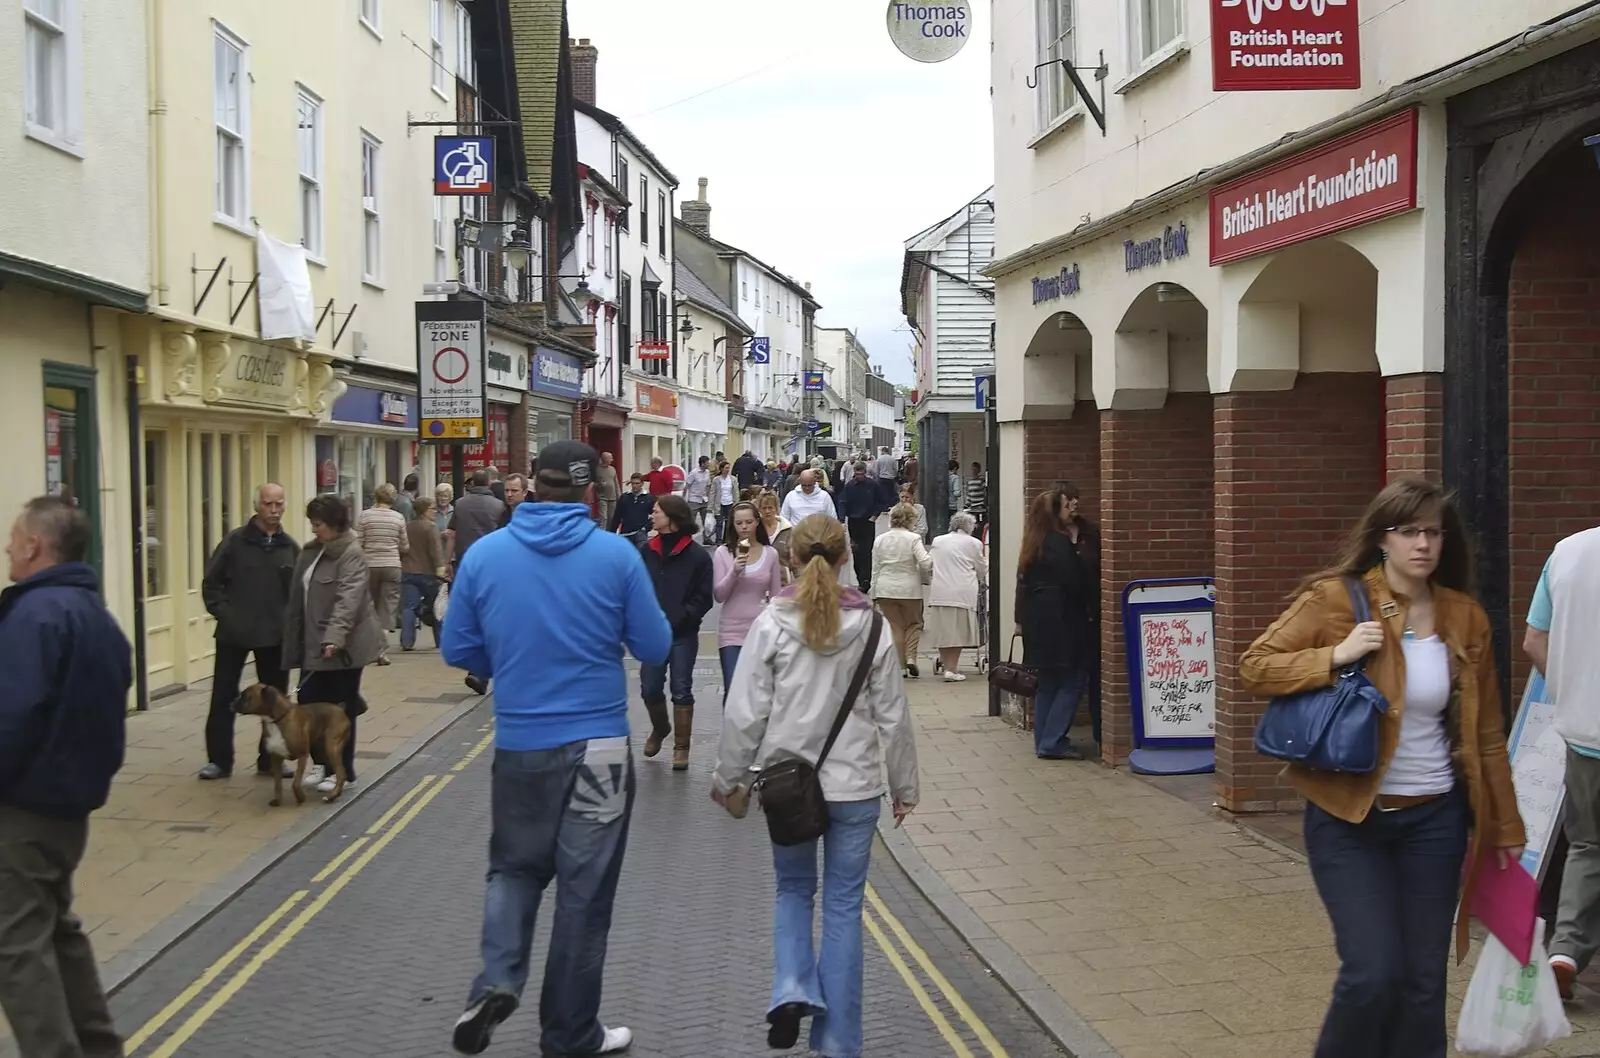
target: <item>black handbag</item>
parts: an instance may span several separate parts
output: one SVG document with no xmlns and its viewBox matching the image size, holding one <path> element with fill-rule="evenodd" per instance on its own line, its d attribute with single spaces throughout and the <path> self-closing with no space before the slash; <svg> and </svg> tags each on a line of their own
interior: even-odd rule
<svg viewBox="0 0 1600 1058">
<path fill-rule="evenodd" d="M 1381 719 L 1390 704 L 1363 672 L 1368 655 L 1342 668 L 1332 685 L 1273 698 L 1258 723 L 1254 739 L 1257 752 L 1273 758 L 1323 771 L 1356 774 L 1370 773 L 1378 764 Z M 1364 588 L 1352 578 L 1344 578 L 1357 625 L 1372 619 Z"/>
<path fill-rule="evenodd" d="M 992 665 L 988 677 L 989 683 L 1003 691 L 1020 697 L 1031 698 L 1036 694 L 1038 682 L 1038 673 L 1036 669 L 1014 660 L 1015 643 L 1019 636 L 1013 635 L 1009 646 L 1006 661 Z"/>
<path fill-rule="evenodd" d="M 796 758 L 783 759 L 765 768 L 755 783 L 772 842 L 780 846 L 792 846 L 819 839 L 829 828 L 829 818 L 827 802 L 817 773 L 841 732 L 871 669 L 881 637 L 882 615 L 875 609 L 865 649 L 836 716 L 825 744 L 815 764 Z"/>
</svg>

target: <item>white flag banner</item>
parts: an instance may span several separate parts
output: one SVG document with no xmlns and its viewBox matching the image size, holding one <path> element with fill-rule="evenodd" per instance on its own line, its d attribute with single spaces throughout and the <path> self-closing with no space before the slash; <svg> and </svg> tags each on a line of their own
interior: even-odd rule
<svg viewBox="0 0 1600 1058">
<path fill-rule="evenodd" d="M 316 336 L 312 287 L 303 246 L 278 240 L 259 230 L 257 234 L 258 282 L 258 306 L 261 335 L 264 340 L 287 339 L 314 340 Z"/>
</svg>

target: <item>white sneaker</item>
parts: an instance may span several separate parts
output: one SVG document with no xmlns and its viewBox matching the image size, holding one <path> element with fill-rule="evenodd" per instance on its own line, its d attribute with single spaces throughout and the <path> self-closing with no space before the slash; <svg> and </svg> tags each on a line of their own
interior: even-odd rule
<svg viewBox="0 0 1600 1058">
<path fill-rule="evenodd" d="M 596 1054 L 610 1054 L 623 1052 L 631 1046 L 633 1035 L 628 1027 L 605 1028 L 603 1042 Z"/>
<path fill-rule="evenodd" d="M 306 788 L 317 787 L 324 779 L 327 773 L 325 767 L 321 765 L 312 764 L 307 766 L 305 773 L 301 781 L 301 785 Z"/>
<path fill-rule="evenodd" d="M 337 775 L 328 775 L 319 782 L 316 787 L 317 791 L 323 793 L 331 793 L 334 789 L 337 783 Z M 353 787 L 357 781 L 353 779 L 348 779 L 345 784 L 346 789 Z"/>
<path fill-rule="evenodd" d="M 968 678 L 965 674 L 947 669 L 943 674 L 943 680 L 946 682 L 959 682 L 964 681 Z"/>
</svg>

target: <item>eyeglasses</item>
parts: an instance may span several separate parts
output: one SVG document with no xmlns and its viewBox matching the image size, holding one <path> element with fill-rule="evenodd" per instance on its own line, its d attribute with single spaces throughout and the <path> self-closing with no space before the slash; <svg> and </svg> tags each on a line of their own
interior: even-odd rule
<svg viewBox="0 0 1600 1058">
<path fill-rule="evenodd" d="M 1385 529 L 1385 533 L 1394 533 L 1407 541 L 1414 541 L 1420 535 L 1433 542 L 1439 541 L 1445 534 L 1445 530 L 1441 527 L 1423 527 L 1407 525 L 1408 526 L 1392 526 Z"/>
</svg>

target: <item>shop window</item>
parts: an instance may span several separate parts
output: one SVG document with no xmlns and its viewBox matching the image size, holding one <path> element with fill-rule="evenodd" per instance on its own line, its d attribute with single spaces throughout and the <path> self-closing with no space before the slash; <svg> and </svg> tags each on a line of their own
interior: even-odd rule
<svg viewBox="0 0 1600 1058">
<path fill-rule="evenodd" d="M 96 428 L 95 377 L 93 370 L 71 365 L 48 363 L 43 365 L 44 387 L 45 473 L 47 494 L 67 499 L 84 512 L 91 526 L 90 563 L 99 569 L 102 534 L 99 507 L 99 447 Z"/>
<path fill-rule="evenodd" d="M 170 588 L 170 532 L 167 524 L 165 495 L 168 475 L 166 455 L 167 435 L 161 431 L 146 431 L 144 442 L 143 484 L 145 517 L 146 596 L 150 598 L 168 595 Z"/>
<path fill-rule="evenodd" d="M 280 438 L 276 435 L 269 435 L 266 439 L 265 460 L 266 464 L 265 476 L 267 482 L 281 484 L 283 483 L 280 475 Z"/>
</svg>

